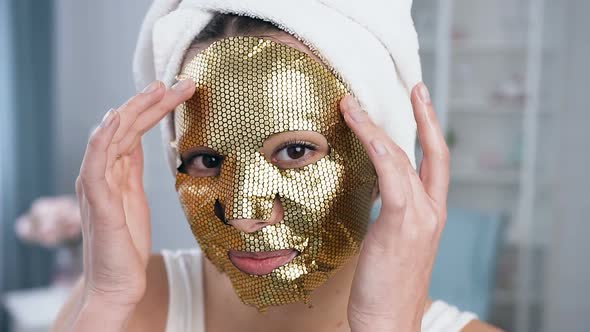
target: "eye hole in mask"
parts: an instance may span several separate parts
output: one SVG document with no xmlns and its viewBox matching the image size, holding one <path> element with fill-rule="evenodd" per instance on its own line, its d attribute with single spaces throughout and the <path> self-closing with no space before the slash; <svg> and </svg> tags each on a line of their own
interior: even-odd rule
<svg viewBox="0 0 590 332">
<path fill-rule="evenodd" d="M 195 177 L 207 177 L 219 175 L 220 170 L 223 160 L 223 156 L 219 155 L 216 151 L 204 147 L 200 147 L 186 152 L 181 157 L 182 162 L 178 169 L 179 172 Z"/>
<path fill-rule="evenodd" d="M 316 162 L 330 153 L 330 147 L 325 137 L 319 133 L 311 131 L 294 131 L 275 134 L 265 140 L 260 152 L 271 163 L 280 169 L 298 169 Z M 220 174 L 223 163 L 224 156 L 212 149 L 205 147 L 197 147 L 184 153 L 181 157 L 182 163 L 178 170 L 180 172 L 195 177 L 206 177 L 217 176 Z"/>
<path fill-rule="evenodd" d="M 330 153 L 330 147 L 326 139 L 322 134 L 312 131 L 289 131 L 272 135 L 265 140 L 260 151 L 267 161 L 271 163 L 280 169 L 298 169 L 315 163 Z"/>
</svg>

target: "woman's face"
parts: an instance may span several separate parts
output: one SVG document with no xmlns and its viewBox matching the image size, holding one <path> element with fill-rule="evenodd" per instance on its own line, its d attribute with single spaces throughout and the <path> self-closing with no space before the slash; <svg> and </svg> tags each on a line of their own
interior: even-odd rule
<svg viewBox="0 0 590 332">
<path fill-rule="evenodd" d="M 180 76 L 195 80 L 197 87 L 195 95 L 175 111 L 177 146 L 182 162 L 177 178 L 177 190 L 193 232 L 205 254 L 216 266 L 228 274 L 240 298 L 246 303 L 263 309 L 268 306 L 303 301 L 337 269 L 358 251 L 367 228 L 371 204 L 371 194 L 376 178 L 374 169 L 362 146 L 344 122 L 338 109 L 339 101 L 348 91 L 344 84 L 297 41 L 291 39 L 288 45 L 265 38 L 247 37 L 232 37 L 215 42 L 186 63 Z"/>
</svg>

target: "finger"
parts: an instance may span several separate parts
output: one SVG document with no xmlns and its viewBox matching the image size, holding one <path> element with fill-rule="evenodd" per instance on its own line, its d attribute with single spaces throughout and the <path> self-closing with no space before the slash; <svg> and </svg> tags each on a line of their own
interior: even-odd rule
<svg viewBox="0 0 590 332">
<path fill-rule="evenodd" d="M 154 81 L 141 92 L 131 98 L 117 109 L 121 119 L 119 128 L 113 140 L 116 142 L 120 141 L 127 131 L 133 124 L 136 120 L 138 116 L 163 99 L 165 95 L 165 87 L 163 83 L 159 81 Z"/>
<path fill-rule="evenodd" d="M 420 83 L 413 89 L 411 97 L 415 119 L 416 119 L 418 130 L 418 137 L 424 154 L 420 169 L 420 176 L 426 192 L 437 204 L 440 209 L 446 209 L 446 203 L 449 185 L 450 169 L 450 160 L 449 151 L 445 141 L 443 132 L 433 107 L 427 87 L 422 83 Z"/>
<path fill-rule="evenodd" d="M 167 90 L 163 99 L 138 116 L 136 120 L 121 139 L 118 145 L 117 153 L 122 155 L 130 153 L 135 147 L 143 135 L 157 124 L 163 118 L 172 111 L 179 105 L 192 97 L 194 94 L 196 86 L 192 79 L 187 79 L 177 83 L 171 88 Z"/>
<path fill-rule="evenodd" d="M 128 171 L 127 177 L 128 181 L 127 185 L 127 189 L 124 195 L 124 203 L 125 213 L 127 217 L 127 223 L 130 234 L 141 257 L 145 264 L 149 258 L 149 254 L 151 249 L 150 227 L 151 229 L 149 210 L 145 208 L 148 204 L 143 187 L 143 152 L 141 142 L 125 161 L 127 165 L 125 167 Z"/>
<path fill-rule="evenodd" d="M 128 190 L 132 192 L 139 193 L 144 193 L 144 183 L 143 179 L 144 169 L 144 163 L 143 150 L 142 146 L 141 141 L 133 150 L 130 155 L 128 159 L 128 167 L 125 168 L 128 170 L 127 178 L 128 180 Z"/>
<path fill-rule="evenodd" d="M 355 100 L 349 95 L 342 100 L 340 107 L 344 114 L 344 118 L 347 124 L 356 135 L 365 148 L 374 166 L 377 173 L 379 184 L 379 188 L 383 203 L 382 209 L 403 210 L 413 196 L 411 187 L 408 176 L 408 170 L 412 167 L 407 156 L 391 139 L 382 129 L 374 124 L 367 114 L 363 111 Z"/>
<path fill-rule="evenodd" d="M 377 138 L 373 140 L 367 150 L 377 173 L 378 179 L 379 190 L 382 202 L 381 213 L 392 213 L 404 217 L 408 201 L 412 199 L 412 194 L 411 185 L 408 178 L 407 172 L 403 166 L 395 161 L 398 157 L 396 151 L 392 151 Z"/>
<path fill-rule="evenodd" d="M 105 174 L 107 162 L 107 156 L 109 147 L 118 128 L 120 121 L 118 111 L 110 110 L 105 116 L 101 124 L 90 137 L 80 171 L 80 177 L 82 185 L 84 188 L 85 197 L 90 205 L 93 205 L 100 210 L 107 211 L 109 206 L 107 204 L 110 191 Z"/>
</svg>

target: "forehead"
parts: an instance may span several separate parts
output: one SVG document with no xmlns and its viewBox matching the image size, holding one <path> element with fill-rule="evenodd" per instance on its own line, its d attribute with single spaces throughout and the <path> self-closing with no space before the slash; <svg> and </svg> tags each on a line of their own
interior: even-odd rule
<svg viewBox="0 0 590 332">
<path fill-rule="evenodd" d="M 305 53 L 291 47 L 267 39 L 251 37 L 231 37 L 216 42 L 190 60 L 182 70 L 180 77 L 194 79 L 197 86 L 195 95 L 175 111 L 176 132 L 180 152 L 196 145 L 203 145 L 218 149 L 229 148 L 239 141 L 247 140 L 251 143 L 260 145 L 270 135 L 281 132 L 299 130 L 309 130 L 323 133 L 328 139 L 335 127 L 342 122 L 338 109 L 338 103 L 347 92 L 346 87 L 331 71 Z"/>
</svg>

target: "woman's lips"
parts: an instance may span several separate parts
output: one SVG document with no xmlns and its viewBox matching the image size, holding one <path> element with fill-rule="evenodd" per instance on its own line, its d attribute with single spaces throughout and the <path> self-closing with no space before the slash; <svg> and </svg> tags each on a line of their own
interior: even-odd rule
<svg viewBox="0 0 590 332">
<path fill-rule="evenodd" d="M 271 273 L 275 269 L 288 263 L 298 255 L 297 251 L 293 249 L 285 249 L 281 250 L 264 252 L 250 252 L 230 250 L 228 254 L 230 260 L 240 271 L 253 275 L 263 275 Z"/>
</svg>

